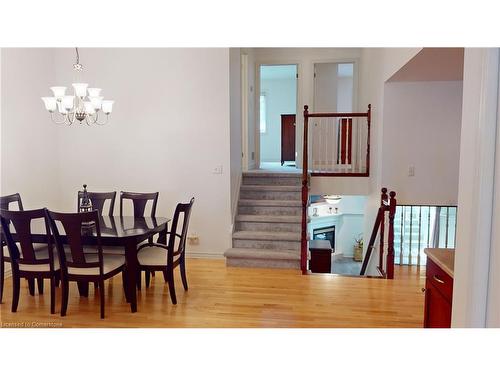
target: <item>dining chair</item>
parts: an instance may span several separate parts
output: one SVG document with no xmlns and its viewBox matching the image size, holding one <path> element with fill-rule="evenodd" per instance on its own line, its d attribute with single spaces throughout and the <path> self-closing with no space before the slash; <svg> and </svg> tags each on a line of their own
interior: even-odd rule
<svg viewBox="0 0 500 375">
<path fill-rule="evenodd" d="M 88 196 L 91 201 L 93 209 L 97 209 L 100 215 L 103 215 L 103 211 L 106 201 L 110 201 L 108 213 L 107 216 L 113 216 L 116 195 L 116 191 L 111 192 L 87 192 Z M 77 200 L 77 212 L 80 212 L 81 202 L 83 197 L 84 191 L 78 191 Z"/>
<path fill-rule="evenodd" d="M 167 245 L 158 243 L 145 243 L 139 247 L 137 256 L 140 270 L 149 271 L 163 271 L 166 277 L 169 287 L 170 296 L 173 304 L 177 304 L 174 281 L 174 276 L 173 271 L 179 265 L 183 287 L 187 292 L 188 286 L 185 267 L 185 247 L 191 211 L 194 201 L 193 197 L 189 203 L 179 203 L 176 207 L 172 223 L 171 231 L 167 232 L 168 238 Z M 181 219 L 183 224 L 179 225 L 181 221 Z"/>
<path fill-rule="evenodd" d="M 1 233 L 0 234 L 0 241 L 2 249 L 0 253 L 0 304 L 3 299 L 3 293 L 5 273 L 5 263 L 10 263 L 10 256 L 7 248 L 6 243 Z M 18 210 L 23 212 L 23 206 L 20 194 L 18 193 L 0 197 L 0 209 L 9 210 L 13 210 L 12 204 L 16 204 Z M 29 278 L 28 282 L 29 290 L 31 295 L 34 295 L 35 291 L 35 282 Z M 34 251 L 43 251 L 47 249 L 46 244 L 34 244 Z M 43 279 L 38 279 L 38 285 L 39 293 L 43 293 Z"/>
<path fill-rule="evenodd" d="M 18 307 L 20 290 L 20 279 L 25 278 L 34 282 L 36 278 L 41 286 L 40 280 L 46 279 L 50 279 L 50 308 L 51 314 L 55 314 L 55 292 L 56 282 L 60 273 L 60 268 L 58 258 L 53 250 L 51 233 L 45 209 L 30 210 L 24 211 L 11 211 L 0 209 L 0 215 L 1 225 L 7 245 L 12 271 L 13 294 L 12 301 L 12 312 L 16 312 Z M 44 221 L 45 227 L 47 246 L 46 250 L 40 251 L 35 251 L 34 244 L 32 239 L 31 228 L 32 221 L 38 219 Z M 13 239 L 11 231 L 11 226 L 13 227 L 18 238 L 18 245 Z M 43 293 L 43 285 L 41 290 L 39 289 L 40 294 Z M 34 290 L 29 293 L 34 296 Z"/>
<path fill-rule="evenodd" d="M 123 216 L 123 206 L 124 200 L 131 200 L 133 204 L 133 208 L 134 212 L 133 216 L 137 218 L 144 216 L 146 205 L 148 201 L 152 201 L 151 211 L 149 216 L 154 217 L 156 213 L 156 209 L 159 193 L 160 192 L 148 193 L 144 193 L 130 192 L 120 191 L 120 216 Z"/>
<path fill-rule="evenodd" d="M 61 305 L 61 316 L 65 316 L 67 311 L 69 294 L 69 281 L 86 283 L 95 282 L 99 284 L 100 306 L 100 318 L 104 319 L 105 305 L 105 294 L 104 281 L 116 275 L 121 272 L 125 296 L 128 302 L 127 279 L 124 256 L 104 254 L 101 244 L 101 236 L 98 210 L 88 212 L 76 213 L 59 213 L 51 211 L 47 211 L 49 222 L 56 242 L 61 270 L 62 301 Z M 97 245 L 97 254 L 84 252 L 82 233 L 86 231 L 92 231 Z M 60 234 L 57 223 L 63 227 L 67 244 L 66 252 L 63 238 Z M 92 223 L 92 227 L 88 227 L 88 223 Z"/>
<path fill-rule="evenodd" d="M 159 192 L 149 193 L 128 192 L 124 191 L 120 191 L 120 216 L 123 217 L 123 206 L 124 200 L 131 200 L 133 205 L 134 218 L 140 218 L 145 216 L 145 211 L 148 201 L 152 201 L 151 209 L 149 216 L 154 217 L 156 214 L 156 208 L 159 195 Z M 140 291 L 141 289 L 141 273 L 139 270 L 137 280 L 137 286 Z M 150 271 L 146 271 L 145 276 L 147 285 L 149 284 L 150 276 Z M 153 237 L 148 239 L 149 244 L 153 242 Z M 154 271 L 151 272 L 154 277 Z"/>
</svg>

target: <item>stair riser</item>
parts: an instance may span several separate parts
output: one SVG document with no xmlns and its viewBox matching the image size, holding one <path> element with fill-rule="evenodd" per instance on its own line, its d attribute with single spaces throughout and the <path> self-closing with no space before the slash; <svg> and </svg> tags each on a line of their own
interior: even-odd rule
<svg viewBox="0 0 500 375">
<path fill-rule="evenodd" d="M 275 185 L 284 186 L 301 186 L 301 177 L 266 177 L 248 176 L 244 176 L 242 181 L 243 185 L 272 185 L 277 186 Z"/>
<path fill-rule="evenodd" d="M 252 191 L 242 190 L 240 194 L 240 199 L 250 199 L 254 200 L 258 199 L 275 200 L 301 200 L 301 192 L 292 192 L 270 191 Z"/>
<path fill-rule="evenodd" d="M 288 260 L 279 260 L 257 259 L 231 258 L 226 258 L 226 265 L 230 267 L 236 267 L 259 268 L 269 268 L 292 269 L 300 269 L 300 261 Z"/>
<path fill-rule="evenodd" d="M 238 248 L 248 248 L 271 249 L 279 249 L 300 250 L 300 245 L 301 245 L 300 241 L 292 241 L 270 240 L 265 240 L 243 239 L 233 239 L 233 247 Z"/>
<path fill-rule="evenodd" d="M 263 206 L 239 206 L 238 211 L 239 214 L 264 215 L 274 215 L 278 216 L 282 215 L 293 216 L 302 214 L 302 207 L 287 207 L 279 206 L 281 207 Z"/>
<path fill-rule="evenodd" d="M 279 223 L 271 222 L 273 223 L 265 222 L 236 222 L 236 231 L 262 231 L 285 232 L 293 232 L 300 233 L 301 229 L 301 223 Z"/>
</svg>

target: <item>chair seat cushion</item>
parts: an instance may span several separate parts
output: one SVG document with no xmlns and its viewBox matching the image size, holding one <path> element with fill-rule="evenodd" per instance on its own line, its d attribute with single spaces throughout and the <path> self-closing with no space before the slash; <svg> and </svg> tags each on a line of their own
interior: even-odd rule
<svg viewBox="0 0 500 375">
<path fill-rule="evenodd" d="M 102 246 L 103 254 L 120 255 L 125 255 L 125 248 L 122 246 Z"/>
<path fill-rule="evenodd" d="M 149 246 L 140 250 L 137 255 L 138 261 L 140 265 L 149 266 L 167 266 L 167 250 L 163 248 L 156 246 Z"/>
<path fill-rule="evenodd" d="M 103 254 L 103 274 L 109 273 L 121 267 L 125 264 L 125 257 L 118 255 Z M 75 275 L 90 275 L 92 276 L 99 275 L 99 267 L 87 268 L 68 267 L 68 274 Z M 91 263 L 100 261 L 97 254 L 85 254 L 85 258 L 86 262 Z M 69 255 L 68 257 L 67 261 L 71 261 L 71 257 Z"/>
<path fill-rule="evenodd" d="M 19 264 L 19 271 L 42 272 L 47 272 L 51 270 L 49 264 L 36 264 L 32 265 L 26 264 Z M 44 250 L 38 251 L 36 253 L 36 260 L 48 260 L 49 258 L 48 249 Z M 58 256 L 54 251 L 54 270 L 59 270 L 60 266 Z"/>
</svg>

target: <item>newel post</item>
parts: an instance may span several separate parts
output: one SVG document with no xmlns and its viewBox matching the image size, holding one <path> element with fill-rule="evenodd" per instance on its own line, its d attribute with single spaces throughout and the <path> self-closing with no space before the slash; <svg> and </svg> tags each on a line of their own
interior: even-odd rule
<svg viewBox="0 0 500 375">
<path fill-rule="evenodd" d="M 389 208 L 389 224 L 388 243 L 387 266 L 387 279 L 394 279 L 394 222 L 396 207 L 397 202 L 395 197 L 396 193 L 392 190 L 389 195 L 390 195 Z"/>
<path fill-rule="evenodd" d="M 301 269 L 303 274 L 307 274 L 307 214 L 308 192 L 308 105 L 305 105 L 303 115 L 304 113 L 304 121 L 303 144 L 303 152 L 302 157 L 303 161 L 302 180 L 302 219 L 301 242 Z"/>
<path fill-rule="evenodd" d="M 384 271 L 384 242 L 385 222 L 385 210 L 381 218 L 380 231 L 379 257 L 379 269 L 380 271 Z M 385 207 L 385 206 L 388 201 L 387 187 L 386 189 L 385 187 L 381 189 L 381 198 L 380 207 Z"/>
</svg>

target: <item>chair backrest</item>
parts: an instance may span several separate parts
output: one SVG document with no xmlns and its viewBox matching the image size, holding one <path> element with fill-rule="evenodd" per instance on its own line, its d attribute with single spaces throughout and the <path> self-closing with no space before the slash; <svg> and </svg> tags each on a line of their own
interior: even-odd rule
<svg viewBox="0 0 500 375">
<path fill-rule="evenodd" d="M 0 209 L 0 217 L 2 229 L 6 240 L 12 262 L 17 262 L 17 264 L 28 264 L 32 265 L 49 264 L 50 271 L 54 271 L 54 264 L 53 249 L 50 229 L 45 209 L 41 209 L 24 211 L 11 211 Z M 36 258 L 36 253 L 34 249 L 31 228 L 32 220 L 43 219 L 45 224 L 45 228 L 47 237 L 47 242 L 49 253 L 47 258 L 40 260 Z M 11 230 L 11 226 L 13 227 L 17 236 L 17 241 L 21 249 L 20 252 L 17 244 L 13 239 Z"/>
<path fill-rule="evenodd" d="M 169 238 L 169 243 L 168 245 L 170 262 L 174 256 L 179 256 L 184 253 L 191 211 L 191 210 L 195 200 L 193 196 L 189 203 L 181 203 L 177 204 L 172 222 L 171 231 Z M 182 221 L 182 225 L 179 225 L 181 215 L 183 215 Z M 175 247 L 176 239 L 178 239 L 178 245 L 176 250 Z"/>
<path fill-rule="evenodd" d="M 99 214 L 103 216 L 103 211 L 104 205 L 107 200 L 111 200 L 110 201 L 108 216 L 113 216 L 115 200 L 116 196 L 116 191 L 112 192 L 87 192 L 92 204 L 92 208 L 98 210 Z M 81 211 L 80 210 L 81 203 L 83 196 L 83 191 L 78 191 L 77 202 L 77 212 Z"/>
<path fill-rule="evenodd" d="M 54 235 L 62 271 L 66 274 L 68 273 L 68 268 L 99 268 L 99 272 L 102 276 L 103 270 L 103 258 L 101 242 L 101 236 L 98 211 L 94 210 L 89 212 L 73 213 L 59 213 L 48 210 L 48 214 L 50 226 Z M 87 262 L 84 254 L 82 232 L 91 231 L 96 238 L 98 254 L 98 261 L 94 262 Z M 63 240 L 56 222 L 61 224 L 64 230 L 69 248 L 71 258 L 67 257 L 64 248 Z M 88 227 L 88 223 L 93 223 L 92 227 Z"/>
<path fill-rule="evenodd" d="M 18 206 L 18 210 L 23 212 L 23 207 L 20 194 L 19 193 L 15 193 L 7 196 L 4 196 L 0 197 L 0 209 L 5 210 L 10 210 L 10 204 L 14 202 L 16 202 Z"/>
<path fill-rule="evenodd" d="M 159 192 L 151 193 L 144 193 L 128 192 L 120 191 L 120 216 L 123 216 L 123 200 L 126 199 L 132 200 L 133 204 L 134 212 L 134 217 L 144 217 L 145 208 L 148 201 L 152 199 L 152 204 L 150 216 L 154 217 L 156 212 L 156 208 Z"/>
</svg>

